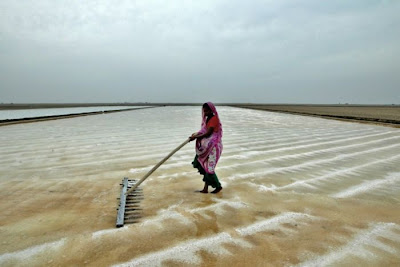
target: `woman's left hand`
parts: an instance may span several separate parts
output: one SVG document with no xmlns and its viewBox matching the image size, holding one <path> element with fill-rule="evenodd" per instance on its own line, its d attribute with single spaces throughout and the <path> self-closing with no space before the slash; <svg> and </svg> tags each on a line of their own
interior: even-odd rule
<svg viewBox="0 0 400 267">
<path fill-rule="evenodd" d="M 189 138 L 191 142 L 192 141 L 195 140 L 197 137 L 197 133 L 193 133 Z"/>
</svg>

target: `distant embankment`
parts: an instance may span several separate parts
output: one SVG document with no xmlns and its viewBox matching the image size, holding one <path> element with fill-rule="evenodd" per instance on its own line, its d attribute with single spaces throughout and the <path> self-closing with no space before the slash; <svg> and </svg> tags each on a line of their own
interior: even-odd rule
<svg viewBox="0 0 400 267">
<path fill-rule="evenodd" d="M 331 119 L 336 119 L 357 122 L 371 123 L 395 127 L 400 127 L 400 106 L 396 105 L 341 105 L 290 105 L 268 104 L 231 104 L 230 106 L 253 109 L 287 113 L 300 115 L 315 116 Z"/>
<path fill-rule="evenodd" d="M 4 104 L 0 104 L 0 110 L 23 109 L 32 109 L 55 108 L 63 108 L 84 107 L 94 107 L 117 106 L 163 106 L 163 104 L 141 103 L 24 103 L 6 104 L 2 103 Z"/>
<path fill-rule="evenodd" d="M 93 115 L 109 113 L 121 112 L 126 111 L 136 110 L 159 107 L 157 106 L 146 106 L 144 107 L 140 107 L 124 109 L 112 110 L 97 111 L 91 112 L 87 112 L 71 114 L 56 115 L 48 116 L 32 117 L 24 118 L 12 119 L 0 120 L 0 126 L 4 126 L 14 124 L 24 123 L 35 122 L 51 120 L 62 119 L 78 117 Z"/>
</svg>

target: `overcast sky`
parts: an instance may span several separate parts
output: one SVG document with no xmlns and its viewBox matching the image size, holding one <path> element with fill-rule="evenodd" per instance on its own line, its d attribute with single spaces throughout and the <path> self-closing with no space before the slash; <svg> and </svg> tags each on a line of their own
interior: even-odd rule
<svg viewBox="0 0 400 267">
<path fill-rule="evenodd" d="M 0 103 L 49 102 L 206 102 L 315 103 L 400 104 L 400 0 L 263 0 L 238 1 L 230 0 L 176 0 L 164 1 L 142 0 L 133 1 L 73 0 L 0 0 Z"/>
</svg>

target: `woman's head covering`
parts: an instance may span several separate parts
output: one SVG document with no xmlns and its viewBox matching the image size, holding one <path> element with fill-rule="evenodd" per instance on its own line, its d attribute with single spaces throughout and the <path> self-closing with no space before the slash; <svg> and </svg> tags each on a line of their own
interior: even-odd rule
<svg viewBox="0 0 400 267">
<path fill-rule="evenodd" d="M 209 107 L 214 115 L 215 116 L 216 116 L 219 122 L 219 129 L 218 134 L 219 138 L 222 138 L 222 126 L 217 110 L 215 106 L 212 102 L 207 102 L 203 104 L 203 106 L 206 105 Z M 207 131 L 206 125 L 207 123 L 207 118 L 202 108 L 202 122 L 201 126 L 202 130 L 200 131 Z"/>
</svg>

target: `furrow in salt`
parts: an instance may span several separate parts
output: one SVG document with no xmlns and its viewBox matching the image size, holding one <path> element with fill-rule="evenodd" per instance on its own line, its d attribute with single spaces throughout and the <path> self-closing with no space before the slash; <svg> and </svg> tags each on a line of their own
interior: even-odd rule
<svg viewBox="0 0 400 267">
<path fill-rule="evenodd" d="M 385 187 L 390 186 L 399 182 L 400 182 L 400 173 L 396 172 L 398 173 L 392 173 L 388 174 L 385 178 L 381 179 L 373 180 L 364 182 L 360 184 L 347 189 L 337 193 L 330 195 L 333 197 L 340 198 L 344 198 L 349 197 L 367 192 L 373 190 L 379 189 L 381 187 Z"/>
<path fill-rule="evenodd" d="M 183 166 L 188 164 L 184 162 L 176 164 L 177 163 L 172 163 L 170 167 L 168 161 L 167 163 L 163 165 L 160 169 L 166 169 L 178 166 Z M 235 149 L 224 153 L 224 160 L 229 159 L 229 154 L 236 154 L 242 150 Z M 134 170 L 135 173 L 147 170 L 153 166 L 146 166 L 148 167 L 139 168 Z M 291 143 L 286 143 L 285 146 L 289 146 L 298 143 L 302 143 L 305 141 L 301 141 L 297 142 Z M 249 163 L 247 164 L 257 164 L 261 161 L 254 161 Z M 220 168 L 229 168 L 234 166 L 224 166 Z M 259 152 L 251 152 L 255 155 L 259 155 Z M 335 139 L 340 138 L 340 136 L 335 136 Z M 224 151 L 227 151 L 226 146 L 224 146 Z M 246 148 L 246 150 L 250 150 L 254 148 Z M 236 147 L 236 143 L 231 146 Z M 241 157 L 241 155 L 237 155 L 236 157 Z M 296 148 L 297 147 L 292 147 L 292 149 Z M 262 163 L 265 160 L 261 160 Z M 318 143 L 321 144 L 326 144 L 324 143 Z M 259 146 L 255 148 L 260 148 Z M 270 146 L 273 147 L 275 146 Z M 277 150 L 272 150 L 275 151 Z"/>
<path fill-rule="evenodd" d="M 376 152 L 385 150 L 390 149 L 398 148 L 400 145 L 395 144 L 388 146 L 370 149 L 363 151 L 356 152 L 344 155 L 339 155 L 331 158 L 321 159 L 311 161 L 288 167 L 277 168 L 273 168 L 269 170 L 261 172 L 253 173 L 236 174 L 227 178 L 230 180 L 234 180 L 239 178 L 242 179 L 253 177 L 258 177 L 261 175 L 266 175 L 274 173 L 286 172 L 290 170 L 298 170 L 327 163 L 331 164 L 335 161 L 344 160 L 344 159 Z"/>
<path fill-rule="evenodd" d="M 197 254 L 197 252 L 203 250 L 216 255 L 228 255 L 231 253 L 222 247 L 223 244 L 230 244 L 244 248 L 244 249 L 253 247 L 252 245 L 240 238 L 236 238 L 227 233 L 221 233 L 210 237 L 183 242 L 171 248 L 147 254 L 141 257 L 135 258 L 130 261 L 116 266 L 162 266 L 163 262 L 167 260 L 172 260 L 188 264 L 201 264 L 201 259 Z M 252 235 L 256 233 L 271 230 L 287 230 L 283 226 L 288 223 L 299 223 L 299 220 L 313 220 L 318 218 L 307 214 L 290 212 L 287 212 L 266 220 L 244 227 L 236 229 L 236 232 L 241 236 L 245 236 Z"/>
<path fill-rule="evenodd" d="M 223 166 L 219 167 L 218 170 L 228 169 L 233 168 L 242 167 L 248 165 L 256 164 L 265 163 L 271 162 L 277 160 L 284 160 L 313 155 L 323 152 L 328 152 L 339 151 L 345 149 L 363 146 L 400 138 L 400 137 L 393 137 L 380 140 L 375 140 L 363 143 L 347 145 L 347 146 L 336 147 L 314 151 L 297 154 L 293 155 L 286 155 L 272 158 L 265 160 L 260 160 L 243 163 L 236 163 L 231 165 Z M 390 148 L 394 148 L 399 145 L 395 144 L 389 146 L 376 148 L 363 151 L 355 152 L 348 154 L 342 154 L 331 158 L 314 160 L 303 163 L 297 165 L 293 165 L 289 167 L 273 168 L 268 171 L 262 172 L 264 174 L 268 174 L 278 172 L 287 172 L 293 170 L 297 171 L 300 168 L 306 168 L 314 166 L 319 164 L 326 163 L 337 160 L 341 160 L 352 157 L 370 153 L 372 152 L 384 150 Z M 235 179 L 236 176 L 244 177 L 253 177 L 257 176 L 262 173 L 251 173 L 249 174 L 238 174 L 235 176 L 232 176 L 228 179 Z"/>
<path fill-rule="evenodd" d="M 0 256 L 0 265 L 5 264 L 9 261 L 14 260 L 26 260 L 38 254 L 58 249 L 60 247 L 65 243 L 66 239 L 64 238 L 62 239 L 57 241 L 31 247 L 18 251 L 2 254 Z"/>
<path fill-rule="evenodd" d="M 282 148 L 265 151 L 257 151 L 243 152 L 240 156 L 243 158 L 247 158 L 251 157 L 255 153 L 259 153 L 256 155 L 266 155 L 277 152 L 289 151 L 298 149 L 311 148 L 317 146 L 331 144 L 331 145 L 341 143 L 345 143 L 351 141 L 357 140 L 373 136 L 376 137 L 383 134 L 377 134 L 379 135 L 374 135 L 362 137 L 354 137 L 343 140 L 338 140 L 323 142 L 316 143 L 308 145 L 304 145 L 291 147 L 292 146 Z M 355 147 L 366 144 L 372 144 L 391 140 L 400 139 L 400 136 L 393 136 L 395 137 L 390 137 L 377 140 L 375 140 L 363 143 L 358 143 L 345 146 L 329 148 L 327 149 L 318 150 L 319 152 L 322 151 L 334 151 L 344 147 L 348 148 Z M 307 153 L 317 153 L 314 151 L 310 152 Z M 232 156 L 230 157 L 234 157 L 236 156 Z"/>
<path fill-rule="evenodd" d="M 313 183 L 321 181 L 329 180 L 335 177 L 343 175 L 348 175 L 355 174 L 358 169 L 365 169 L 363 168 L 374 166 L 372 165 L 387 163 L 395 160 L 399 160 L 400 159 L 400 155 L 396 155 L 389 158 L 370 162 L 360 165 L 348 168 L 336 170 L 337 171 L 332 172 L 310 179 L 298 181 L 292 183 L 278 188 L 275 190 L 288 190 L 286 189 L 296 188 L 304 186 L 306 187 Z"/>
<path fill-rule="evenodd" d="M 393 223 L 377 223 L 371 225 L 368 229 L 360 231 L 353 239 L 344 246 L 338 248 L 332 251 L 327 254 L 323 255 L 302 263 L 297 266 L 305 266 L 309 267 L 314 266 L 318 267 L 323 266 L 327 266 L 338 265 L 340 261 L 350 256 L 356 256 L 360 258 L 365 260 L 365 263 L 370 263 L 371 258 L 379 257 L 368 248 L 370 247 L 381 250 L 391 254 L 395 254 L 399 251 L 397 248 L 384 244 L 378 239 L 383 236 L 387 236 L 388 233 L 393 233 L 393 229 L 399 229 L 399 226 Z"/>
</svg>

